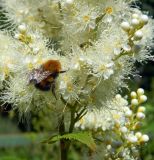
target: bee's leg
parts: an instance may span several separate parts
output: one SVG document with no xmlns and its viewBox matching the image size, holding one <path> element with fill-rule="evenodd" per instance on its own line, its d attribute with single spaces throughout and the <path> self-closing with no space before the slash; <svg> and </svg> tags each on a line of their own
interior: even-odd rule
<svg viewBox="0 0 154 160">
<path fill-rule="evenodd" d="M 65 73 L 67 71 L 61 71 L 58 73 Z"/>
<path fill-rule="evenodd" d="M 55 91 L 55 82 L 54 80 L 51 86 L 52 92 L 56 99 L 57 101 L 57 97 Z"/>
</svg>

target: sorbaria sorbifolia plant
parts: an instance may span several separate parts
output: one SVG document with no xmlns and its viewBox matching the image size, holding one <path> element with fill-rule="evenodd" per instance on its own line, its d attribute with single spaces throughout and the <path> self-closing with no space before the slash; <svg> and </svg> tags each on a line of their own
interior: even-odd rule
<svg viewBox="0 0 154 160">
<path fill-rule="evenodd" d="M 130 96 L 124 98 L 117 92 L 124 87 L 128 88 L 126 80 L 133 76 L 137 75 L 135 68 L 135 62 L 145 63 L 148 60 L 153 58 L 150 54 L 150 49 L 152 45 L 154 23 L 148 13 L 142 13 L 134 0 L 1 0 L 0 3 L 3 16 L 1 16 L 0 49 L 0 86 L 2 91 L 1 96 L 1 101 L 11 104 L 18 109 L 21 116 L 25 116 L 32 111 L 36 111 L 48 107 L 52 110 L 51 114 L 53 115 L 51 120 L 55 125 L 59 127 L 57 136 L 53 136 L 44 142 L 51 143 L 60 140 L 61 160 L 67 160 L 68 151 L 73 139 L 81 142 L 89 147 L 89 155 L 93 159 L 116 160 L 137 160 L 140 156 L 138 151 L 140 146 L 144 144 L 149 140 L 148 136 L 143 134 L 139 131 L 142 121 L 145 117 L 145 107 L 141 105 L 147 100 L 143 89 L 139 88 L 136 92 L 131 92 Z"/>
</svg>

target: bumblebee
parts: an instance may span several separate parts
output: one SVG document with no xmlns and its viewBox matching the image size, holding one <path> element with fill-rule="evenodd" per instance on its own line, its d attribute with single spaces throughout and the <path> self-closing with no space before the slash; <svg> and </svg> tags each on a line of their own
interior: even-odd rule
<svg viewBox="0 0 154 160">
<path fill-rule="evenodd" d="M 47 61 L 41 65 L 38 69 L 33 69 L 31 73 L 30 74 L 29 79 L 29 83 L 33 83 L 36 88 L 43 91 L 49 91 L 51 89 L 53 94 L 57 100 L 57 98 L 55 92 L 55 87 L 56 79 L 60 73 L 63 73 L 67 71 L 62 71 L 61 68 L 61 63 L 57 60 L 49 60 Z"/>
</svg>

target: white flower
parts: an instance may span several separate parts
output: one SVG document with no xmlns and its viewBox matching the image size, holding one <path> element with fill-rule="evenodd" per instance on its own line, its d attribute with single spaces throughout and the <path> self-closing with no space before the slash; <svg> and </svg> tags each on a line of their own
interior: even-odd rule
<svg viewBox="0 0 154 160">
<path fill-rule="evenodd" d="M 136 136 L 130 134 L 128 137 L 128 141 L 131 143 L 136 143 L 138 139 L 137 138 Z"/>
<path fill-rule="evenodd" d="M 100 64 L 100 67 L 99 65 L 97 69 L 96 70 L 96 74 L 98 71 L 98 75 L 101 75 L 101 73 L 104 79 L 105 80 L 109 79 L 109 78 L 114 72 L 113 68 L 114 64 L 115 63 L 109 63 L 107 64 Z"/>
<path fill-rule="evenodd" d="M 89 109 L 86 115 L 82 117 L 82 119 L 77 122 L 76 125 L 77 128 L 82 126 L 83 128 L 83 125 L 85 129 L 88 129 L 96 131 L 99 130 L 104 130 L 102 131 L 111 130 L 109 129 L 113 128 L 114 124 L 118 122 L 121 126 L 122 125 L 124 124 L 126 120 L 123 113 L 123 108 L 126 104 L 127 106 L 127 101 L 121 97 L 120 96 L 117 100 L 117 95 L 113 100 L 112 98 L 112 102 L 110 101 L 106 104 L 107 106 L 103 108 L 99 109 L 94 108 L 94 106 L 92 110 Z M 126 132 L 126 128 L 122 127 L 123 132 L 125 130 Z M 109 110 L 110 108 L 110 112 Z"/>
</svg>

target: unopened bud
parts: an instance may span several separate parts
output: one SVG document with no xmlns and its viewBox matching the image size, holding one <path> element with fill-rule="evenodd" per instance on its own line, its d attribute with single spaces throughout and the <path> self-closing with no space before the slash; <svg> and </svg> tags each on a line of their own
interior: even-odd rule
<svg viewBox="0 0 154 160">
<path fill-rule="evenodd" d="M 18 27 L 19 32 L 24 33 L 26 32 L 26 25 L 24 24 L 20 25 Z"/>
<path fill-rule="evenodd" d="M 136 92 L 132 91 L 134 92 L 131 92 L 131 98 L 136 98 L 137 96 Z"/>
<path fill-rule="evenodd" d="M 134 36 L 134 40 L 141 40 L 143 36 L 143 35 L 142 31 L 139 30 L 135 32 Z"/>
<path fill-rule="evenodd" d="M 137 106 L 139 103 L 137 99 L 133 99 L 132 98 L 131 103 L 133 106 Z"/>
<path fill-rule="evenodd" d="M 142 15 L 140 18 L 142 23 L 147 24 L 149 19 L 147 15 Z"/>
<path fill-rule="evenodd" d="M 145 118 L 145 114 L 141 112 L 138 112 L 136 116 L 138 119 L 144 119 Z"/>
<path fill-rule="evenodd" d="M 121 26 L 124 31 L 129 31 L 130 27 L 130 24 L 127 22 L 123 22 L 122 21 Z"/>
<path fill-rule="evenodd" d="M 139 95 L 143 95 L 144 93 L 144 89 L 140 88 L 137 90 L 137 94 Z"/>
<path fill-rule="evenodd" d="M 138 112 L 145 112 L 146 108 L 144 106 L 140 106 L 138 109 Z"/>
<path fill-rule="evenodd" d="M 142 94 L 139 98 L 141 103 L 148 101 L 147 100 L 147 96 L 143 95 Z"/>
<path fill-rule="evenodd" d="M 147 135 L 142 135 L 141 140 L 143 142 L 148 142 L 149 140 L 149 136 Z"/>
<path fill-rule="evenodd" d="M 138 26 L 139 24 L 139 20 L 134 18 L 134 20 L 133 18 L 131 22 L 132 26 Z"/>
</svg>

